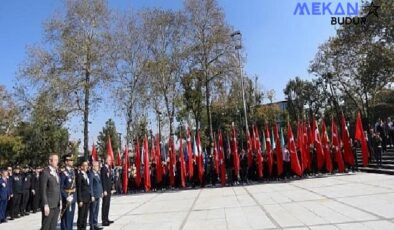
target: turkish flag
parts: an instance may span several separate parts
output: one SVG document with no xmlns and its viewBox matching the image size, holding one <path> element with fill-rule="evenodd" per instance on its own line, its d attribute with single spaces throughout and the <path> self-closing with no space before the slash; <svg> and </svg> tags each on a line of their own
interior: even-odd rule
<svg viewBox="0 0 394 230">
<path fill-rule="evenodd" d="M 140 146 L 138 141 L 137 139 L 135 146 L 135 159 L 136 175 L 136 179 L 135 180 L 137 189 L 138 188 L 140 188 L 141 182 L 141 159 Z"/>
<path fill-rule="evenodd" d="M 263 160 L 261 148 L 260 138 L 257 126 L 254 126 L 253 129 L 253 136 L 254 136 L 256 152 L 255 151 L 257 158 L 256 156 L 257 162 L 257 167 L 258 177 L 261 178 L 263 177 Z"/>
<path fill-rule="evenodd" d="M 268 172 L 270 177 L 272 175 L 273 163 L 273 159 L 271 147 L 271 141 L 269 129 L 267 124 L 266 126 L 265 128 L 266 146 L 267 160 L 268 168 Z"/>
<path fill-rule="evenodd" d="M 111 140 L 110 136 L 108 136 L 107 147 L 106 145 L 107 155 L 107 163 L 109 160 L 109 165 L 112 166 L 113 166 L 114 162 L 114 156 L 112 147 Z"/>
<path fill-rule="evenodd" d="M 220 169 L 219 171 L 220 167 L 220 163 L 219 159 L 218 146 L 216 138 L 214 136 L 214 142 L 213 153 L 214 157 L 213 162 L 215 171 L 218 176 L 220 171 Z"/>
<path fill-rule="evenodd" d="M 189 180 L 191 181 L 193 177 L 193 163 L 192 148 L 191 139 L 190 130 L 188 126 L 187 133 L 187 144 L 188 160 L 188 170 Z"/>
<path fill-rule="evenodd" d="M 118 148 L 116 162 L 116 166 L 118 166 L 122 165 L 121 160 L 120 150 Z"/>
<path fill-rule="evenodd" d="M 313 117 L 313 121 L 314 139 L 314 144 L 316 149 L 317 159 L 317 166 L 318 170 L 322 170 L 324 166 L 324 162 L 325 158 L 321 141 L 321 139 L 318 127 L 317 122 L 314 116 Z"/>
<path fill-rule="evenodd" d="M 181 166 L 180 170 L 181 170 L 180 174 L 181 182 L 181 187 L 183 187 L 184 188 L 186 184 L 185 181 L 186 175 L 186 171 L 184 157 L 183 149 L 182 136 L 180 136 L 180 142 L 179 157 Z"/>
<path fill-rule="evenodd" d="M 198 130 L 197 133 L 196 141 L 197 153 L 197 158 L 198 176 L 199 180 L 202 185 L 203 182 L 204 170 L 203 159 L 201 143 L 200 132 L 200 130 Z"/>
<path fill-rule="evenodd" d="M 343 173 L 345 168 L 343 159 L 341 151 L 340 142 L 338 135 L 338 132 L 336 123 L 333 117 L 332 119 L 332 129 L 331 127 L 332 135 L 332 142 L 334 149 L 334 156 L 338 166 L 338 171 L 341 173 Z"/>
<path fill-rule="evenodd" d="M 362 156 L 363 166 L 366 167 L 368 166 L 368 161 L 369 155 L 367 142 L 364 134 L 362 122 L 361 118 L 361 114 L 359 111 L 357 114 L 356 122 L 355 135 L 355 139 L 359 141 L 361 144 Z"/>
<path fill-rule="evenodd" d="M 155 147 L 156 153 L 156 181 L 157 183 L 161 183 L 162 181 L 163 171 L 163 167 L 161 159 L 161 149 L 160 138 L 158 135 L 155 140 L 156 149 Z"/>
<path fill-rule="evenodd" d="M 345 163 L 346 163 L 351 166 L 354 166 L 355 162 L 352 148 L 351 143 L 351 141 L 347 127 L 345 118 L 343 114 L 342 113 L 341 123 L 342 139 L 344 150 L 344 157 Z"/>
<path fill-rule="evenodd" d="M 220 175 L 221 185 L 224 186 L 226 185 L 226 168 L 225 163 L 224 148 L 224 144 L 223 140 L 222 133 L 223 132 L 219 131 L 218 146 L 219 155 L 220 167 Z"/>
<path fill-rule="evenodd" d="M 170 137 L 169 142 L 169 178 L 170 186 L 173 187 L 174 187 L 175 183 L 175 163 L 176 165 L 175 156 L 175 147 L 174 142 L 172 138 L 173 137 Z"/>
<path fill-rule="evenodd" d="M 92 160 L 94 161 L 98 161 L 99 160 L 98 157 L 96 148 L 94 144 L 93 143 L 92 152 Z"/>
<path fill-rule="evenodd" d="M 277 168 L 278 176 L 281 176 L 283 172 L 283 157 L 281 145 L 279 136 L 279 132 L 277 123 L 275 123 L 274 128 L 274 132 L 276 144 L 276 148 L 277 162 Z"/>
<path fill-rule="evenodd" d="M 324 119 L 322 119 L 321 124 L 322 133 L 321 138 L 322 145 L 324 153 L 325 158 L 326 168 L 329 173 L 332 173 L 333 168 L 332 163 L 330 151 L 330 149 L 328 137 L 326 126 Z"/>
<path fill-rule="evenodd" d="M 301 123 L 302 122 L 297 122 L 297 145 L 300 152 L 300 156 L 301 160 L 300 164 L 301 168 L 301 171 L 304 172 L 306 168 L 308 168 L 309 159 L 306 153 L 304 146 L 304 140 L 303 129 Z"/>
<path fill-rule="evenodd" d="M 248 165 L 248 169 L 252 169 L 251 168 L 253 164 L 253 157 L 252 153 L 253 149 L 253 144 L 251 143 L 253 143 L 255 138 L 256 138 L 253 130 L 253 135 L 252 135 L 253 137 L 252 138 L 249 132 L 247 132 L 247 155 Z"/>
<path fill-rule="evenodd" d="M 126 144 L 125 149 L 125 151 L 123 157 L 123 169 L 122 174 L 123 184 L 122 182 L 123 189 L 123 193 L 126 194 L 127 194 L 128 188 L 128 177 L 129 161 L 128 148 Z"/>
<path fill-rule="evenodd" d="M 292 169 L 295 174 L 299 176 L 302 176 L 302 171 L 299 160 L 297 154 L 296 150 L 296 146 L 292 130 L 290 123 L 288 121 L 288 146 L 290 154 L 291 166 Z"/>
<path fill-rule="evenodd" d="M 148 192 L 150 191 L 151 186 L 149 162 L 149 154 L 148 139 L 146 135 L 145 134 L 144 143 L 144 179 L 145 191 Z"/>
<path fill-rule="evenodd" d="M 239 157 L 238 152 L 238 148 L 237 141 L 236 136 L 237 138 L 235 127 L 233 122 L 232 124 L 231 141 L 232 142 L 231 146 L 231 150 L 233 157 L 234 170 L 236 175 L 238 176 L 239 175 L 240 165 Z"/>
</svg>

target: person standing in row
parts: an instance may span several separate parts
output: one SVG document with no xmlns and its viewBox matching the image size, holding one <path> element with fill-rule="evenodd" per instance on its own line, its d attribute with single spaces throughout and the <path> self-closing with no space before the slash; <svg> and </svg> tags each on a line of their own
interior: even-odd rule
<svg viewBox="0 0 394 230">
<path fill-rule="evenodd" d="M 13 205 L 14 201 L 13 194 L 13 171 L 12 167 L 8 167 L 7 170 L 8 174 L 7 176 L 8 184 L 8 188 L 10 196 L 10 197 L 7 203 L 6 216 L 6 217 L 10 217 L 10 220 L 13 220 Z"/>
<path fill-rule="evenodd" d="M 23 190 L 21 204 L 20 211 L 21 209 L 21 214 L 22 216 L 29 215 L 29 211 L 28 202 L 29 202 L 32 182 L 32 176 L 29 170 L 29 168 L 27 165 L 24 169 L 23 167 Z"/>
<path fill-rule="evenodd" d="M 11 213 L 11 217 L 14 218 L 19 218 L 21 213 L 21 207 L 23 191 L 23 178 L 20 172 L 20 167 L 18 166 L 15 167 L 12 184 L 13 196 L 13 204 Z"/>
<path fill-rule="evenodd" d="M 33 173 L 32 178 L 32 207 L 33 213 L 36 213 L 39 208 L 40 195 L 39 186 L 40 170 L 37 168 L 36 168 Z"/>
<path fill-rule="evenodd" d="M 61 189 L 62 203 L 61 230 L 73 230 L 73 223 L 75 210 L 76 196 L 76 179 L 74 170 L 73 165 L 73 160 L 70 154 L 64 157 L 64 162 L 66 167 L 64 171 L 60 173 L 60 183 Z"/>
<path fill-rule="evenodd" d="M 44 169 L 40 178 L 40 190 L 42 197 L 42 205 L 41 203 L 42 211 L 42 226 L 41 230 L 55 230 L 56 228 L 58 218 L 60 210 L 59 211 L 60 205 L 60 180 L 57 171 L 58 163 L 59 159 L 57 154 L 51 154 L 49 157 L 49 166 Z"/>
<path fill-rule="evenodd" d="M 8 178 L 8 172 L 7 170 L 3 170 L 1 171 L 0 182 L 0 223 L 2 223 L 7 222 L 6 217 L 6 215 L 7 203 L 10 197 L 9 188 L 10 184 Z"/>
<path fill-rule="evenodd" d="M 101 169 L 101 179 L 103 190 L 103 194 L 102 215 L 102 225 L 105 226 L 109 226 L 114 221 L 110 221 L 108 216 L 109 216 L 110 203 L 112 186 L 112 174 L 110 166 L 111 164 L 111 159 L 107 157 L 107 161 L 106 163 Z"/>
<path fill-rule="evenodd" d="M 92 199 L 91 189 L 90 182 L 89 178 L 87 174 L 88 168 L 88 163 L 87 161 L 83 161 L 80 168 L 80 171 L 77 176 L 77 192 L 78 212 L 77 229 L 80 230 L 85 230 L 87 225 L 87 220 L 90 203 Z"/>
<path fill-rule="evenodd" d="M 99 230 L 103 228 L 99 227 L 98 226 L 98 217 L 100 201 L 103 195 L 103 189 L 99 172 L 100 166 L 99 162 L 93 160 L 92 165 L 92 169 L 90 173 L 89 174 L 90 183 L 91 187 L 92 201 L 90 204 L 89 220 L 90 228 L 92 230 Z"/>
</svg>

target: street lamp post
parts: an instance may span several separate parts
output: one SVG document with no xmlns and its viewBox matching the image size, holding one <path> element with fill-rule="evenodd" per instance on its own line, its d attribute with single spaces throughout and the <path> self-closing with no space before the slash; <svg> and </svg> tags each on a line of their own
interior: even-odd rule
<svg viewBox="0 0 394 230">
<path fill-rule="evenodd" d="M 249 136 L 249 132 L 247 114 L 245 97 L 244 78 L 242 75 L 242 66 L 240 56 L 240 49 L 242 49 L 242 35 L 240 31 L 235 31 L 230 35 L 233 39 L 237 37 L 239 37 L 239 44 L 235 45 L 235 49 L 237 50 L 237 56 L 239 63 L 239 67 L 241 82 L 242 95 L 243 103 L 244 114 L 245 120 L 246 132 L 247 136 Z"/>
</svg>

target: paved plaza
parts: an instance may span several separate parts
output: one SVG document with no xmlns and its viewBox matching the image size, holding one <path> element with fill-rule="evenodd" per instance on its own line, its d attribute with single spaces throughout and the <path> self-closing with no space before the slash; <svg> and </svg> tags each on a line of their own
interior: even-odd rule
<svg viewBox="0 0 394 230">
<path fill-rule="evenodd" d="M 115 220 L 114 224 L 103 229 L 134 229 L 138 230 L 147 229 L 201 229 L 205 230 L 234 229 L 353 229 L 361 230 L 366 229 L 394 229 L 394 177 L 387 175 L 358 173 L 307 179 L 284 182 L 274 182 L 244 186 L 181 190 L 176 190 L 159 193 L 153 193 L 123 196 L 114 196 L 111 204 L 110 219 Z M 39 229 L 40 223 L 40 214 L 35 214 L 0 225 L 0 229 L 21 230 Z"/>
</svg>

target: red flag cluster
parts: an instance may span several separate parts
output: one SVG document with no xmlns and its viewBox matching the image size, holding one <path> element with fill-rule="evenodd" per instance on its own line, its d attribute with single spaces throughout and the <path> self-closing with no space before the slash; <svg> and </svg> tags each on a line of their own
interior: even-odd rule
<svg viewBox="0 0 394 230">
<path fill-rule="evenodd" d="M 345 166 L 354 166 L 355 162 L 352 144 L 344 116 L 342 115 L 340 121 L 340 135 L 335 118 L 331 119 L 331 143 L 328 135 L 328 131 L 324 119 L 319 124 L 313 116 L 311 124 L 305 121 L 297 123 L 297 137 L 294 136 L 290 122 L 287 123 L 287 149 L 290 156 L 290 168 L 297 176 L 302 176 L 305 171 L 318 170 L 325 170 L 329 173 L 333 172 L 335 165 L 340 173 L 345 172 Z M 178 139 L 179 143 L 179 161 L 177 162 L 174 139 L 170 137 L 168 141 L 168 158 L 163 160 L 168 163 L 163 165 L 162 161 L 160 137 L 152 138 L 150 152 L 148 138 L 144 137 L 141 149 L 140 144 L 137 140 L 134 147 L 135 153 L 135 185 L 137 189 L 143 186 L 146 192 L 151 190 L 151 176 L 155 178 L 155 182 L 159 184 L 163 182 L 163 177 L 168 173 L 169 185 L 174 188 L 176 181 L 176 173 L 179 177 L 179 186 L 183 188 L 187 186 L 187 181 L 197 181 L 203 184 L 204 180 L 204 157 L 199 129 L 196 133 L 193 149 L 190 129 L 187 129 L 185 138 L 186 142 L 184 147 L 184 140 L 182 136 Z M 285 148 L 282 130 L 280 136 L 278 124 L 274 124 L 271 129 L 266 123 L 262 135 L 262 143 L 257 125 L 252 126 L 251 132 L 246 132 L 247 155 L 242 155 L 248 170 L 255 170 L 258 180 L 264 176 L 272 176 L 275 171 L 277 176 L 284 175 L 284 158 Z M 227 181 L 233 178 L 227 178 L 226 166 L 232 168 L 236 178 L 241 175 L 241 163 L 237 138 L 237 132 L 234 124 L 232 124 L 230 136 L 226 139 L 228 143 L 225 149 L 222 132 L 219 130 L 218 135 L 213 138 L 213 156 L 212 160 L 214 171 L 219 178 L 221 185 L 225 186 Z M 128 193 L 130 165 L 128 145 L 125 146 L 123 157 L 118 150 L 115 160 L 110 138 L 109 136 L 106 144 L 107 162 L 111 167 L 116 166 L 122 167 L 122 181 L 123 193 Z M 360 141 L 363 165 L 367 166 L 369 157 L 367 141 L 364 132 L 360 113 L 357 113 L 355 130 L 355 140 Z M 95 144 L 92 148 L 92 161 L 99 161 Z M 229 150 L 228 159 L 226 162 L 225 150 Z M 155 174 L 151 172 L 155 168 Z"/>
</svg>

